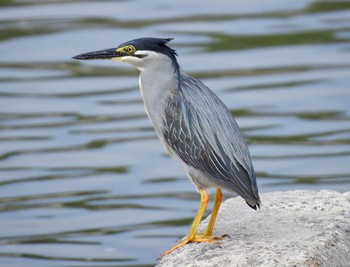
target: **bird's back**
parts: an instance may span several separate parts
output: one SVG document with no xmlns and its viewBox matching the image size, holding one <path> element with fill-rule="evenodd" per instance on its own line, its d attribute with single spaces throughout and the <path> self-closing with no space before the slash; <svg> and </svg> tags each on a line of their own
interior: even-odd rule
<svg viewBox="0 0 350 267">
<path fill-rule="evenodd" d="M 182 75 L 179 84 L 179 89 L 171 93 L 167 100 L 165 111 L 163 133 L 164 140 L 171 150 L 176 153 L 184 163 L 195 169 L 200 171 L 220 187 L 235 192 L 245 199 L 248 204 L 255 209 L 260 203 L 255 174 L 248 149 L 243 136 L 240 131 L 238 126 L 227 108 L 217 96 L 206 86 L 198 80 L 186 75 Z"/>
</svg>

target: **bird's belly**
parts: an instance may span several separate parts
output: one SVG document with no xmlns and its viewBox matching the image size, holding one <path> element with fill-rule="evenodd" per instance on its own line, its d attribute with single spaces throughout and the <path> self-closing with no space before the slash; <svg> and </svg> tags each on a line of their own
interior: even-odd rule
<svg viewBox="0 0 350 267">
<path fill-rule="evenodd" d="M 222 186 L 214 182 L 214 180 L 201 171 L 190 166 L 184 163 L 184 166 L 190 180 L 196 187 L 198 190 L 212 188 L 210 187 L 221 188 L 221 187 Z"/>
</svg>

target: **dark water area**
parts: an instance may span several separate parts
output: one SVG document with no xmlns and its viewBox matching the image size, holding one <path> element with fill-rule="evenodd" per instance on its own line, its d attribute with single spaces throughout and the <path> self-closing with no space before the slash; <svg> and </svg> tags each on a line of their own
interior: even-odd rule
<svg viewBox="0 0 350 267">
<path fill-rule="evenodd" d="M 147 36 L 175 38 L 170 45 L 177 50 L 179 63 L 187 72 L 205 82 L 225 103 L 233 113 L 248 142 L 257 176 L 260 192 L 283 190 L 328 189 L 344 192 L 350 189 L 350 1 L 223 1 L 112 1 L 60 1 L 9 0 L 0 2 L 0 266 L 12 267 L 69 266 L 154 266 L 158 256 L 187 233 L 199 203 L 199 196 L 180 165 L 166 155 L 146 116 L 138 86 L 138 71 L 128 65 L 114 61 L 77 62 L 70 59 L 73 55 L 116 46 L 131 39 Z"/>
</svg>

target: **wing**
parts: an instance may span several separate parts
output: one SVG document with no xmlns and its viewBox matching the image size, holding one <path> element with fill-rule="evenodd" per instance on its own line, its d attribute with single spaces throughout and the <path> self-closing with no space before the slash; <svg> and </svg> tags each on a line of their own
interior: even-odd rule
<svg viewBox="0 0 350 267">
<path fill-rule="evenodd" d="M 181 89 L 179 93 L 173 95 L 168 99 L 165 110 L 164 123 L 165 126 L 162 131 L 164 139 L 168 146 L 188 165 L 203 172 L 215 181 L 219 185 L 223 187 L 234 191 L 244 198 L 250 205 L 255 206 L 258 202 L 258 193 L 254 171 L 247 146 L 241 133 L 235 121 L 227 108 L 213 92 L 201 82 L 191 77 L 187 76 L 180 81 Z"/>
</svg>

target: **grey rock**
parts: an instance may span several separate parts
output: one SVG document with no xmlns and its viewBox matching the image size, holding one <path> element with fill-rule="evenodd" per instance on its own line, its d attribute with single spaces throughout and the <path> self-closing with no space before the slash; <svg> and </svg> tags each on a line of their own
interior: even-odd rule
<svg viewBox="0 0 350 267">
<path fill-rule="evenodd" d="M 214 231 L 214 236 L 221 236 L 228 235 L 224 239 L 215 243 L 191 243 L 162 258 L 159 262 L 158 267 L 182 266 L 196 267 L 235 266 L 240 267 L 251 266 L 320 267 L 343 267 L 350 266 L 350 192 L 342 194 L 334 191 L 322 190 L 324 191 L 298 191 L 276 192 L 261 194 L 262 204 L 261 208 L 258 212 L 248 208 L 243 200 L 239 198 L 229 199 L 222 204 Z M 200 224 L 200 230 L 205 229 L 209 220 L 209 216 Z"/>
</svg>

